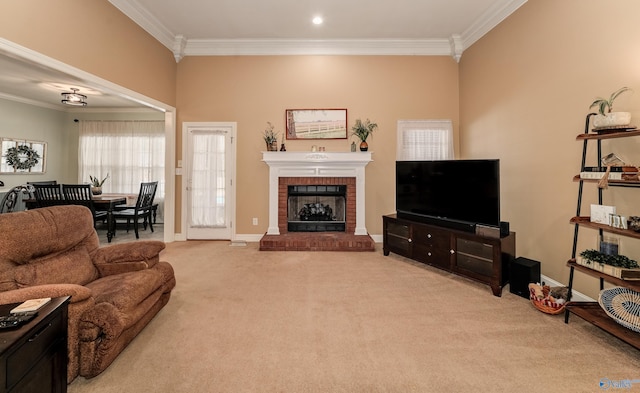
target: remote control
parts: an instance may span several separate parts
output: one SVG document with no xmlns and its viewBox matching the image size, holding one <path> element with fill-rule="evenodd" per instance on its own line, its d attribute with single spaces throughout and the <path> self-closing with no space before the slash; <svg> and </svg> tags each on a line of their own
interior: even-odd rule
<svg viewBox="0 0 640 393">
<path fill-rule="evenodd" d="M 24 312 L 20 313 L 12 313 L 14 314 L 0 316 L 0 329 L 9 329 L 16 328 L 28 322 L 37 316 L 37 312 Z"/>
</svg>

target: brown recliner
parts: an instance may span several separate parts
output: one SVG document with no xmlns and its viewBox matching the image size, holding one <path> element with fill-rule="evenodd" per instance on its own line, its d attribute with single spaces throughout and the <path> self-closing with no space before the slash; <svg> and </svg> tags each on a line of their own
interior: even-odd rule
<svg viewBox="0 0 640 393">
<path fill-rule="evenodd" d="M 91 212 L 87 207 L 75 205 L 62 205 L 0 215 L 0 304 L 15 303 L 34 298 L 71 296 L 68 311 L 68 384 L 79 375 L 89 378 L 94 377 L 107 368 L 117 356 L 151 320 L 168 301 L 175 282 L 174 270 L 169 263 L 161 261 L 159 254 L 166 245 L 159 241 L 139 241 L 100 247 Z"/>
</svg>

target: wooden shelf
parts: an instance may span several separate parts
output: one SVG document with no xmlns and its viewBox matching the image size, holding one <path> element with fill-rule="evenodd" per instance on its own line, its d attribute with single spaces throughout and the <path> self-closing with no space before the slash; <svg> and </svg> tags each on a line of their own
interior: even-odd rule
<svg viewBox="0 0 640 393">
<path fill-rule="evenodd" d="M 607 315 L 598 302 L 568 302 L 565 309 L 609 333 L 614 336 L 639 349 L 640 349 L 640 334 L 621 325 Z"/>
<path fill-rule="evenodd" d="M 596 278 L 600 278 L 610 283 L 614 284 L 618 286 L 627 287 L 640 292 L 640 281 L 634 280 L 624 280 L 590 268 L 578 264 L 572 259 L 567 262 L 568 266 L 579 271 Z"/>
<path fill-rule="evenodd" d="M 640 136 L 640 130 L 634 129 L 635 130 L 613 132 L 598 134 L 595 133 L 591 134 L 580 134 L 575 138 L 578 140 L 597 140 L 608 139 L 621 138 L 633 136 Z"/>
<path fill-rule="evenodd" d="M 630 229 L 626 229 L 616 228 L 608 225 L 596 223 L 590 221 L 590 217 L 584 216 L 580 216 L 578 217 L 574 217 L 570 219 L 570 224 L 577 224 L 584 227 L 601 230 L 607 232 L 616 234 L 632 238 L 640 239 L 640 232 L 636 232 Z"/>
<path fill-rule="evenodd" d="M 626 187 L 640 187 L 640 180 L 613 180 L 611 179 L 607 181 L 609 186 Z M 579 181 L 590 183 L 598 183 L 601 179 L 587 179 L 581 178 L 579 174 L 574 176 L 573 181 L 576 182 L 581 182 Z"/>
</svg>

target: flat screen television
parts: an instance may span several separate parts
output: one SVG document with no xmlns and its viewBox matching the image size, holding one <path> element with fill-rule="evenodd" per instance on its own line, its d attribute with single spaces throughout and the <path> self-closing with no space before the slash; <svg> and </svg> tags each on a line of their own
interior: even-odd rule
<svg viewBox="0 0 640 393">
<path fill-rule="evenodd" d="M 475 231 L 476 224 L 495 227 L 500 227 L 500 175 L 498 159 L 471 159 L 473 160 L 396 161 L 396 210 L 399 217 L 471 232 Z"/>
</svg>

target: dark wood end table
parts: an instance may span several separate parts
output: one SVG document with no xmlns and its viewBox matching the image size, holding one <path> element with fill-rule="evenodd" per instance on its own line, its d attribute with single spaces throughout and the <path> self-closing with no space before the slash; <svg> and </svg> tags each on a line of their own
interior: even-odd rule
<svg viewBox="0 0 640 393">
<path fill-rule="evenodd" d="M 69 297 L 53 298 L 49 303 L 38 310 L 38 314 L 34 319 L 19 327 L 11 330 L 0 330 L 0 393 L 18 392 L 67 393 L 67 343 L 68 305 Z M 20 303 L 0 305 L 0 315 L 7 315 L 13 307 Z"/>
</svg>

